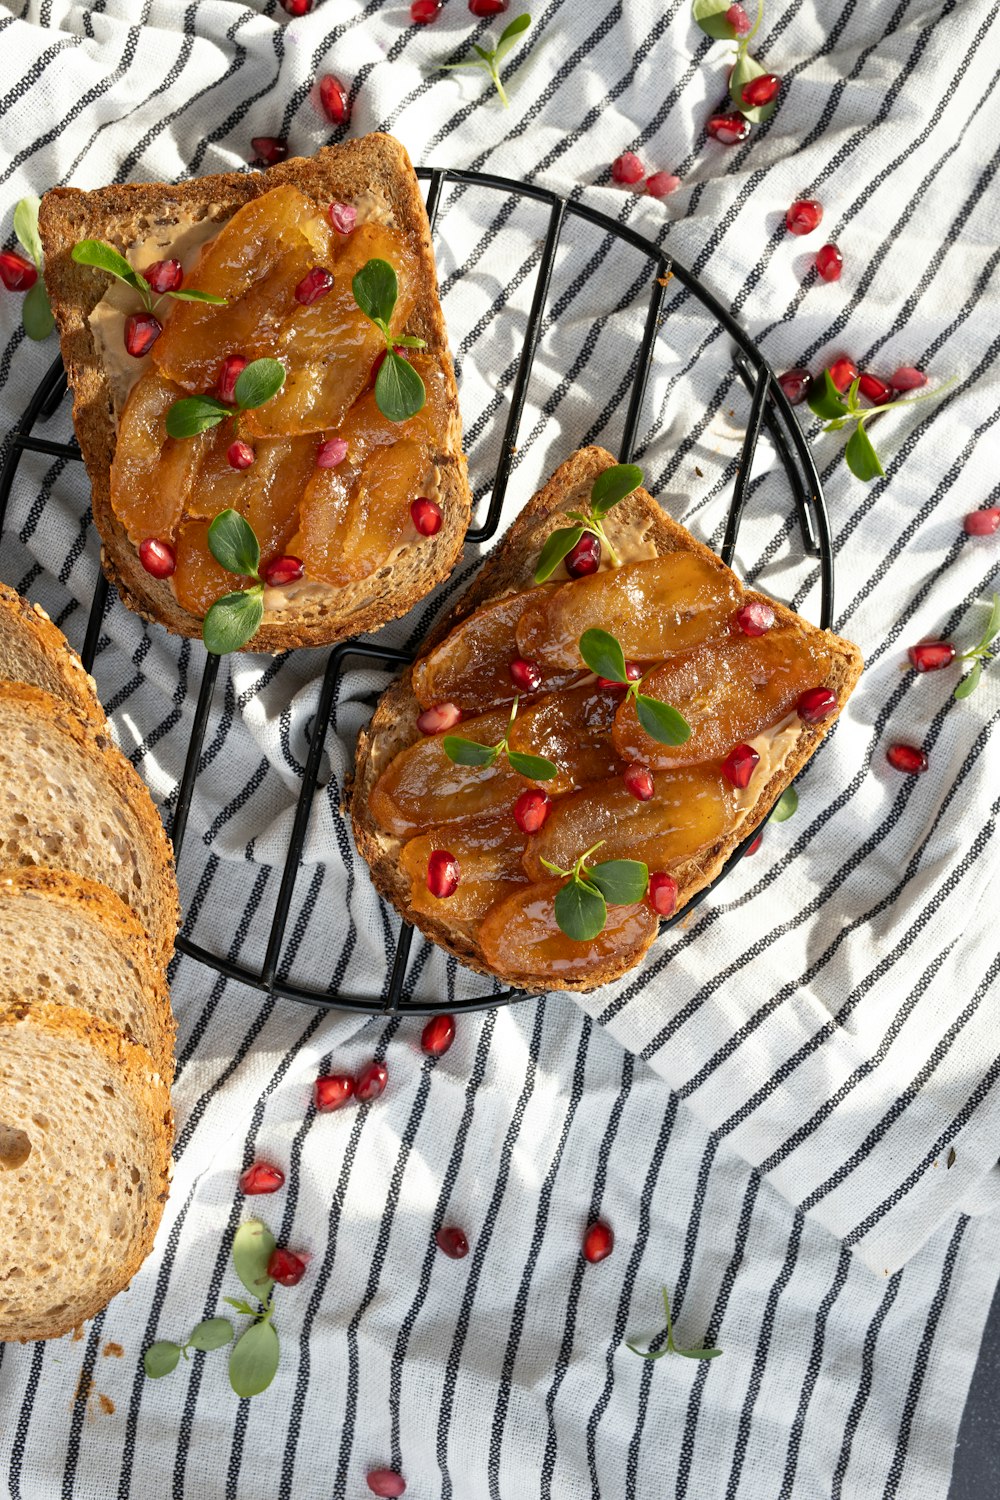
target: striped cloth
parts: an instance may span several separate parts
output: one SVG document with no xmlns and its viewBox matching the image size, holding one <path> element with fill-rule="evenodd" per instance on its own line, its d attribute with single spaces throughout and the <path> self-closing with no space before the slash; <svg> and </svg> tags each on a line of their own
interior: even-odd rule
<svg viewBox="0 0 1000 1500">
<path fill-rule="evenodd" d="M 185 959 L 175 969 L 180 1035 L 175 1184 L 154 1256 L 80 1341 L 0 1350 L 0 1471 L 14 1500 L 75 1496 L 351 1497 L 374 1466 L 400 1468 L 416 1500 L 674 1496 L 944 1500 L 955 1435 L 994 1283 L 1000 1108 L 995 916 L 998 674 L 957 704 L 951 672 L 923 679 L 901 672 L 906 645 L 930 634 L 977 639 L 1000 551 L 961 535 L 963 512 L 999 500 L 991 436 L 998 406 L 994 107 L 1000 22 L 990 0 L 793 1 L 768 7 L 756 52 L 788 82 L 774 121 L 734 150 L 703 142 L 703 121 L 724 92 L 726 53 L 691 25 L 689 0 L 540 0 L 503 109 L 476 74 L 435 72 L 485 31 L 453 0 L 428 29 L 409 27 L 404 5 L 324 0 L 305 19 L 222 0 L 0 0 L 0 231 L 8 245 L 14 201 L 58 182 L 169 179 L 241 166 L 253 135 L 282 134 L 303 154 L 332 137 L 316 106 L 314 78 L 331 68 L 351 86 L 351 131 L 393 130 L 420 163 L 492 171 L 585 199 L 674 254 L 728 301 L 779 370 L 845 352 L 882 375 L 905 361 L 956 381 L 941 401 L 885 421 L 886 479 L 866 489 L 847 474 L 836 438 L 816 442 L 837 546 L 837 628 L 860 643 L 869 665 L 849 712 L 800 780 L 801 809 L 627 980 L 576 1005 L 565 996 L 462 1019 L 453 1049 L 436 1064 L 420 1054 L 418 1021 L 371 1021 L 272 1001 Z M 189 937 L 251 968 L 261 965 L 317 704 L 322 652 L 222 666 L 180 870 Z M 648 264 L 611 237 L 574 222 L 564 230 L 520 433 L 507 514 L 582 441 L 619 442 L 649 284 Z M 450 186 L 442 197 L 436 240 L 477 501 L 489 494 L 545 227 L 545 210 L 505 194 Z M 329 994 L 380 994 L 397 929 L 355 858 L 340 805 L 354 738 L 387 674 L 357 665 L 342 678 L 278 974 Z M 670 286 L 636 454 L 670 512 L 718 547 L 748 405 L 720 330 L 676 283 Z M 283 1363 L 267 1395 L 240 1403 L 228 1387 L 224 1354 L 201 1355 L 156 1385 L 142 1377 L 140 1353 L 154 1338 L 179 1338 L 236 1292 L 228 1247 L 247 1206 L 234 1191 L 237 1173 L 259 1155 L 285 1168 L 287 1188 L 259 1204 L 280 1241 L 311 1253 L 308 1277 L 277 1304 Z M 94 672 L 120 742 L 171 815 L 205 657 L 111 602 Z M 21 463 L 0 556 L 0 575 L 43 602 L 79 646 L 98 563 L 80 465 L 35 455 Z M 803 558 L 785 484 L 762 443 L 736 561 L 744 576 L 816 615 L 817 568 Z M 55 351 L 23 341 L 15 297 L 0 297 L 0 432 L 8 429 Z M 373 1056 L 387 1059 L 390 1088 L 374 1106 L 316 1117 L 311 1082 L 324 1067 L 355 1070 Z M 416 943 L 408 984 L 418 998 L 483 994 L 483 983 Z M 664 1342 L 660 1285 L 670 1289 L 680 1344 L 720 1343 L 722 1360 L 640 1362 L 622 1340 Z M 684 182 L 661 204 L 611 185 L 609 160 L 625 148 Z M 806 242 L 785 235 L 782 211 L 799 194 L 824 201 L 824 230 Z M 592 1268 L 577 1253 L 584 1226 L 599 1213 L 615 1227 L 614 1255 Z M 923 743 L 931 770 L 904 780 L 884 763 L 891 739 Z M 810 256 L 824 236 L 841 244 L 847 267 L 838 285 L 817 283 Z M 417 644 L 441 597 L 383 633 L 390 644 Z M 449 1222 L 469 1233 L 468 1260 L 442 1258 L 431 1235 Z M 42 430 L 56 440 L 71 432 L 66 404 Z"/>
</svg>

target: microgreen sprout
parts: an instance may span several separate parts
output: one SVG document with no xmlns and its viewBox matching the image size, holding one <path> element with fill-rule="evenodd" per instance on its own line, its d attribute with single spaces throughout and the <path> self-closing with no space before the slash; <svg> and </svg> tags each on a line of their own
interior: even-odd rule
<svg viewBox="0 0 1000 1500">
<path fill-rule="evenodd" d="M 672 1319 L 667 1290 L 664 1286 L 662 1292 L 666 1318 L 666 1343 L 662 1348 L 655 1350 L 651 1349 L 644 1351 L 636 1347 L 633 1343 L 626 1341 L 626 1348 L 643 1359 L 656 1360 L 670 1354 L 674 1354 L 691 1359 L 708 1360 L 721 1356 L 723 1350 L 716 1348 L 681 1349 L 674 1343 Z"/>
<path fill-rule="evenodd" d="M 678 710 L 642 692 L 642 680 L 629 681 L 623 650 L 616 638 L 607 632 L 594 628 L 584 632 L 579 641 L 580 654 L 587 667 L 601 677 L 626 686 L 625 702 L 634 697 L 639 723 L 648 735 L 659 743 L 674 746 L 684 744 L 691 736 L 691 727 Z"/>
<path fill-rule="evenodd" d="M 194 1328 L 185 1344 L 181 1345 L 169 1340 L 157 1341 L 147 1348 L 143 1356 L 144 1371 L 150 1379 L 158 1379 L 172 1372 L 176 1367 L 182 1355 L 186 1359 L 190 1359 L 189 1350 L 208 1352 L 224 1346 L 232 1340 L 234 1332 L 232 1324 L 227 1318 L 215 1317 L 203 1321 Z"/>
<path fill-rule="evenodd" d="M 549 781 L 559 774 L 559 767 L 547 758 L 509 749 L 508 740 L 516 717 L 519 699 L 515 696 L 507 726 L 502 739 L 494 745 L 489 746 L 458 736 L 448 735 L 443 738 L 443 751 L 453 763 L 473 767 L 491 767 L 502 754 L 506 754 L 509 765 L 517 773 L 534 781 Z"/>
<path fill-rule="evenodd" d="M 252 361 L 241 372 L 234 386 L 235 406 L 231 406 L 210 395 L 201 395 L 182 398 L 172 404 L 166 414 L 166 431 L 171 438 L 180 439 L 194 436 L 230 418 L 236 419 L 242 412 L 262 406 L 282 389 L 286 376 L 285 368 L 278 360 L 265 358 Z"/>
<path fill-rule="evenodd" d="M 353 277 L 352 288 L 355 301 L 362 312 L 383 334 L 385 341 L 385 353 L 375 381 L 375 401 L 382 413 L 391 421 L 397 423 L 407 420 L 421 410 L 426 400 L 426 391 L 420 375 L 406 359 L 397 352 L 397 348 L 425 348 L 425 340 L 412 335 L 393 335 L 390 324 L 398 297 L 398 280 L 393 266 L 382 259 L 374 258 L 366 262 Z"/>
<path fill-rule="evenodd" d="M 749 54 L 749 46 L 758 32 L 763 18 L 763 0 L 758 0 L 757 15 L 752 27 L 744 35 L 733 22 L 732 12 L 743 8 L 732 5 L 732 0 L 693 0 L 693 19 L 704 33 L 715 40 L 736 42 L 736 60 L 730 75 L 729 90 L 733 102 L 740 113 L 753 123 L 762 123 L 771 117 L 777 106 L 777 98 L 755 107 L 743 99 L 743 87 L 756 78 L 765 76 L 768 72 Z"/>
<path fill-rule="evenodd" d="M 71 257 L 77 263 L 105 271 L 137 292 L 146 311 L 152 314 L 164 295 L 179 301 L 198 302 L 222 306 L 226 305 L 226 298 L 196 289 L 179 289 L 165 292 L 154 300 L 153 291 L 145 277 L 131 266 L 127 259 L 106 242 L 90 239 L 77 242 L 72 248 Z"/>
<path fill-rule="evenodd" d="M 264 615 L 263 583 L 260 577 L 260 546 L 251 524 L 234 509 L 226 509 L 215 517 L 208 529 L 207 538 L 209 549 L 216 561 L 229 573 L 258 580 L 250 588 L 222 596 L 211 605 L 203 622 L 203 640 L 208 651 L 220 655 L 238 650 L 256 634 Z"/>
<path fill-rule="evenodd" d="M 798 809 L 799 801 L 798 794 L 794 786 L 789 785 L 775 804 L 770 815 L 770 821 L 778 823 L 785 821 L 793 816 Z"/>
<path fill-rule="evenodd" d="M 846 393 L 842 394 L 837 388 L 828 369 L 809 391 L 808 403 L 813 413 L 824 420 L 823 433 L 837 431 L 852 423 L 856 426 L 847 443 L 844 454 L 848 467 L 854 475 L 866 483 L 885 474 L 866 428 L 866 423 L 885 412 L 904 409 L 941 396 L 954 382 L 954 378 L 936 389 L 920 396 L 899 399 L 869 408 L 859 406 L 860 376 L 854 380 Z"/>
<path fill-rule="evenodd" d="M 506 26 L 493 50 L 472 43 L 473 50 L 478 56 L 458 62 L 438 65 L 443 71 L 463 68 L 483 69 L 491 79 L 504 106 L 508 106 L 509 102 L 499 72 L 499 65 L 517 44 L 518 40 L 531 24 L 531 16 L 526 13 L 517 17 Z"/>
<path fill-rule="evenodd" d="M 572 869 L 565 869 L 541 857 L 541 862 L 550 873 L 567 881 L 556 894 L 554 908 L 557 925 L 567 936 L 577 941 L 588 941 L 596 937 L 606 926 L 608 905 L 629 905 L 642 900 L 648 887 L 648 869 L 645 863 L 634 860 L 612 860 L 590 865 L 586 862 L 606 842 L 602 839 L 578 858 Z"/>
<path fill-rule="evenodd" d="M 44 340 L 54 328 L 54 320 L 43 275 L 43 250 L 38 229 L 38 216 L 40 200 L 36 195 L 20 199 L 14 210 L 13 227 L 17 239 L 36 267 L 38 278 L 25 294 L 22 306 L 22 321 L 27 336 L 36 341 Z"/>
<path fill-rule="evenodd" d="M 541 551 L 535 574 L 535 583 L 540 584 L 548 579 L 562 560 L 570 553 L 586 532 L 594 534 L 606 549 L 613 566 L 619 566 L 619 560 L 606 534 L 603 524 L 605 518 L 613 507 L 642 484 L 643 472 L 637 465 L 621 464 L 607 468 L 595 480 L 591 490 L 589 507 L 586 512 L 573 511 L 567 512 L 567 518 L 575 522 L 575 526 L 557 529 L 550 534 Z"/>
<path fill-rule="evenodd" d="M 954 690 L 954 697 L 959 700 L 967 698 L 978 686 L 984 666 L 1000 654 L 1000 647 L 996 646 L 1000 638 L 1000 595 L 994 594 L 992 598 L 992 609 L 983 635 L 974 647 L 958 656 L 958 661 L 973 661 L 972 670 L 963 677 Z"/>
</svg>

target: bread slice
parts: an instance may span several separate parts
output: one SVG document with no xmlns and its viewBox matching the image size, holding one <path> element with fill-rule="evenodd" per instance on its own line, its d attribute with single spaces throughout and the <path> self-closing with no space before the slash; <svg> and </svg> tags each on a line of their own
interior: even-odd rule
<svg viewBox="0 0 1000 1500">
<path fill-rule="evenodd" d="M 421 709 L 411 690 L 412 667 L 384 693 L 368 728 L 360 733 L 349 803 L 357 849 L 369 864 L 376 887 L 405 918 L 474 971 L 491 974 L 473 932 L 458 930 L 448 922 L 445 902 L 440 919 L 415 912 L 410 906 L 410 886 L 400 862 L 403 841 L 385 833 L 372 820 L 368 806 L 371 789 L 397 753 L 422 737 L 415 722 Z M 585 501 L 596 476 L 616 461 L 600 447 L 587 447 L 569 458 L 527 505 L 484 564 L 471 586 L 431 633 L 418 659 L 422 659 L 462 620 L 489 601 L 533 586 L 539 551 L 549 533 L 563 523 L 563 513 Z M 759 788 L 757 798 L 728 836 L 671 871 L 679 885 L 678 910 L 715 877 L 737 845 L 767 816 L 778 797 L 807 762 L 835 720 L 836 714 L 815 726 L 798 721 L 795 742 L 780 768 Z M 728 574 L 716 555 L 670 518 L 641 487 L 616 506 L 607 523 L 616 542 L 640 543 L 650 557 L 681 550 L 697 553 Z M 819 633 L 832 661 L 824 684 L 837 692 L 839 713 L 859 677 L 863 663 L 856 646 L 828 632 Z M 517 986 L 538 992 L 556 989 L 589 990 L 618 978 L 634 965 L 635 960 L 612 961 L 580 982 L 516 975 Z M 773 606 L 777 624 L 807 631 L 815 630 L 789 609 L 754 591 L 746 591 L 745 600 L 765 600 Z"/>
<path fill-rule="evenodd" d="M 149 957 L 147 935 L 137 919 L 107 886 L 63 871 L 29 868 L 0 875 L 0 940 L 5 958 L 0 973 L 0 1006 L 46 1003 L 85 1009 L 145 1047 L 164 1079 L 172 1077 L 175 1028 L 163 969 Z"/>
<path fill-rule="evenodd" d="M 129 1282 L 151 1249 L 168 1190 L 173 1122 L 168 1091 L 147 1051 L 83 1009 L 42 1003 L 0 1009 L 0 1341 L 56 1338 L 92 1316 Z"/>
<path fill-rule="evenodd" d="M 324 204 L 374 198 L 386 207 L 419 260 L 422 272 L 418 302 L 405 331 L 422 338 L 441 361 L 447 380 L 449 419 L 435 458 L 444 523 L 435 537 L 416 537 L 367 578 L 336 590 L 335 596 L 283 609 L 280 618 L 268 617 L 246 650 L 279 652 L 294 646 L 321 645 L 376 628 L 402 615 L 449 574 L 462 548 L 471 507 L 461 435 L 456 383 L 439 299 L 431 235 L 419 186 L 405 148 L 390 136 L 374 134 L 321 150 L 312 158 L 293 158 L 264 172 L 233 172 L 179 183 L 125 184 L 88 192 L 56 187 L 43 196 L 38 225 L 45 252 L 45 279 L 59 331 L 63 358 L 74 394 L 74 423 L 91 482 L 93 515 L 103 542 L 102 559 L 105 572 L 129 608 L 181 635 L 201 637 L 201 621 L 180 606 L 166 582 L 153 579 L 141 566 L 135 549 L 111 509 L 109 476 L 115 445 L 115 424 L 111 388 L 87 318 L 108 289 L 108 276 L 71 260 L 73 244 L 84 238 L 105 239 L 126 255 L 131 245 L 177 224 L 179 215 L 223 224 L 246 202 L 288 182 Z"/>
<path fill-rule="evenodd" d="M 149 937 L 154 961 L 164 964 L 171 954 L 178 921 L 178 897 L 170 849 L 158 814 L 141 779 L 110 738 L 62 700 L 31 685 L 0 682 L 0 872 L 33 867 L 71 872 L 104 883 L 130 908 Z"/>
<path fill-rule="evenodd" d="M 62 633 L 40 605 L 31 603 L 5 584 L 0 583 L 0 678 L 31 684 L 65 700 L 98 726 L 105 725 L 105 715 L 96 694 L 96 686 Z"/>
</svg>

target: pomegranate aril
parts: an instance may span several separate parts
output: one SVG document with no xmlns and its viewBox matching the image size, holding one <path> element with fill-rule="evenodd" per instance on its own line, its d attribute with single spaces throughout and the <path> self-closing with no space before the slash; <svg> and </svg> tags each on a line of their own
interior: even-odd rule
<svg viewBox="0 0 1000 1500">
<path fill-rule="evenodd" d="M 157 538 L 147 538 L 140 543 L 138 553 L 141 564 L 146 571 L 158 579 L 164 579 L 172 575 L 176 568 L 176 556 L 174 548 L 170 543 Z"/>
<path fill-rule="evenodd" d="M 837 707 L 837 695 L 830 688 L 817 687 L 805 691 L 798 700 L 797 707 L 798 716 L 805 722 L 812 724 L 823 722 Z"/>
<path fill-rule="evenodd" d="M 816 268 L 820 277 L 827 282 L 833 282 L 839 280 L 842 273 L 844 263 L 842 253 L 836 245 L 831 243 L 822 247 L 816 254 Z"/>
<path fill-rule="evenodd" d="M 279 587 L 300 580 L 304 574 L 304 565 L 301 559 L 290 555 L 282 555 L 268 562 L 264 574 L 265 582 L 272 587 Z"/>
<path fill-rule="evenodd" d="M 588 1227 L 583 1240 L 582 1251 L 585 1259 L 591 1263 L 598 1263 L 610 1254 L 614 1245 L 614 1235 L 610 1226 L 602 1220 L 597 1220 Z"/>
<path fill-rule="evenodd" d="M 891 386 L 871 374 L 862 373 L 859 380 L 859 389 L 861 394 L 874 405 L 881 405 L 891 401 L 893 393 Z"/>
<path fill-rule="evenodd" d="M 251 145 L 256 157 L 268 165 L 275 165 L 287 159 L 289 149 L 287 141 L 276 137 L 260 136 L 251 138 Z"/>
<path fill-rule="evenodd" d="M 928 769 L 928 759 L 923 750 L 918 747 L 898 741 L 889 746 L 886 752 L 887 759 L 894 769 L 907 774 L 914 775 L 921 774 Z"/>
<path fill-rule="evenodd" d="M 320 79 L 320 97 L 323 110 L 333 124 L 345 124 L 348 118 L 349 111 L 345 87 L 335 75 L 327 74 Z"/>
<path fill-rule="evenodd" d="M 152 263 L 142 273 L 154 293 L 162 294 L 179 289 L 183 281 L 183 269 L 180 261 L 176 259 L 166 259 Z"/>
<path fill-rule="evenodd" d="M 457 860 L 448 850 L 434 850 L 429 857 L 426 878 L 427 889 L 438 899 L 446 899 L 453 895 L 460 882 L 460 868 Z"/>
<path fill-rule="evenodd" d="M 444 1254 L 453 1259 L 462 1259 L 468 1254 L 469 1246 L 467 1236 L 460 1228 L 453 1226 L 443 1227 L 436 1232 L 435 1239 L 438 1246 Z"/>
<path fill-rule="evenodd" d="M 747 848 L 744 853 L 744 857 L 749 857 L 755 855 L 759 850 L 763 841 L 763 833 L 759 833 Z"/>
<path fill-rule="evenodd" d="M 923 387 L 928 383 L 928 377 L 922 372 L 914 367 L 902 366 L 895 371 L 890 380 L 891 387 L 898 392 L 906 392 Z"/>
<path fill-rule="evenodd" d="M 469 0 L 468 8 L 473 15 L 479 18 L 490 18 L 507 11 L 509 0 Z"/>
<path fill-rule="evenodd" d="M 380 1096 L 386 1087 L 388 1075 L 387 1069 L 384 1063 L 372 1060 L 357 1076 L 355 1083 L 355 1098 L 361 1102 L 368 1102 Z"/>
<path fill-rule="evenodd" d="M 941 670 L 952 663 L 956 655 L 956 648 L 950 642 L 936 641 L 928 641 L 909 648 L 908 655 L 911 665 L 919 672 L 923 673 Z"/>
<path fill-rule="evenodd" d="M 323 267 L 312 267 L 296 286 L 294 292 L 295 299 L 302 305 L 310 305 L 329 292 L 334 284 L 334 278 L 330 271 Z"/>
<path fill-rule="evenodd" d="M 646 182 L 646 191 L 647 195 L 660 199 L 670 195 L 681 187 L 681 179 L 675 175 L 664 171 L 660 171 L 650 175 Z"/>
<path fill-rule="evenodd" d="M 372 1493 L 380 1497 L 387 1497 L 391 1500 L 404 1494 L 406 1487 L 403 1477 L 395 1471 L 387 1469 L 377 1469 L 369 1472 L 367 1476 L 367 1484 Z"/>
<path fill-rule="evenodd" d="M 439 733 L 457 725 L 463 717 L 461 709 L 453 703 L 446 701 L 427 708 L 418 717 L 416 723 L 420 732 L 426 735 Z"/>
<path fill-rule="evenodd" d="M 640 158 L 633 152 L 625 152 L 615 159 L 611 167 L 612 178 L 615 182 L 624 185 L 633 185 L 641 180 L 646 173 Z"/>
<path fill-rule="evenodd" d="M 565 568 L 572 579 L 591 575 L 597 572 L 600 565 L 602 551 L 601 540 L 593 532 L 585 532 L 565 557 Z"/>
<path fill-rule="evenodd" d="M 726 13 L 726 20 L 733 26 L 736 37 L 742 38 L 747 37 L 752 29 L 752 24 L 743 4 L 735 3 L 730 6 Z"/>
<path fill-rule="evenodd" d="M 778 377 L 778 382 L 790 404 L 795 405 L 801 404 L 806 399 L 811 381 L 811 377 L 808 371 L 797 366 Z"/>
<path fill-rule="evenodd" d="M 652 774 L 648 769 L 640 766 L 629 766 L 623 774 L 623 781 L 630 793 L 640 801 L 648 801 L 653 798 L 655 790 Z"/>
<path fill-rule="evenodd" d="M 26 292 L 36 283 L 38 274 L 37 269 L 31 261 L 14 251 L 1 251 L 0 256 L 0 279 L 8 290 Z"/>
<path fill-rule="evenodd" d="M 227 460 L 231 468 L 238 470 L 245 470 L 251 467 L 255 461 L 255 452 L 251 445 L 242 440 L 235 440 L 227 450 Z"/>
<path fill-rule="evenodd" d="M 765 74 L 749 80 L 741 89 L 741 97 L 744 104 L 756 108 L 765 106 L 775 99 L 781 87 L 781 80 L 779 76 L 772 74 Z"/>
<path fill-rule="evenodd" d="M 751 132 L 751 122 L 737 113 L 711 115 L 706 125 L 706 134 L 726 146 L 736 145 L 747 139 Z"/>
<path fill-rule="evenodd" d="M 450 1048 L 455 1038 L 456 1028 L 454 1017 L 449 1014 L 433 1016 L 424 1027 L 421 1036 L 421 1048 L 427 1056 L 442 1057 Z"/>
<path fill-rule="evenodd" d="M 660 917 L 670 916 L 676 909 L 679 888 L 676 879 L 665 872 L 654 872 L 649 878 L 647 898 L 648 904 Z"/>
<path fill-rule="evenodd" d="M 314 1089 L 315 1106 L 318 1112 L 332 1112 L 342 1107 L 353 1097 L 355 1090 L 355 1081 L 350 1075 L 321 1075 L 315 1080 Z"/>
<path fill-rule="evenodd" d="M 306 1261 L 294 1253 L 284 1248 L 276 1248 L 269 1258 L 267 1266 L 267 1275 L 278 1284 L 288 1287 L 297 1285 L 302 1279 L 307 1268 Z"/>
<path fill-rule="evenodd" d="M 520 829 L 527 834 L 533 834 L 539 831 L 544 824 L 551 810 L 552 802 L 548 795 L 539 789 L 528 789 L 518 798 L 513 807 L 513 816 Z"/>
<path fill-rule="evenodd" d="M 226 357 L 221 366 L 217 384 L 218 398 L 226 404 L 231 405 L 235 403 L 235 388 L 237 380 L 248 363 L 248 359 L 235 353 Z"/>
<path fill-rule="evenodd" d="M 822 205 L 817 199 L 797 200 L 786 211 L 786 226 L 790 233 L 800 236 L 813 232 L 821 222 L 823 215 Z"/>
<path fill-rule="evenodd" d="M 428 537 L 437 534 L 441 527 L 443 518 L 441 509 L 434 501 L 427 497 L 418 497 L 410 506 L 411 518 L 416 529 L 420 534 Z"/>
<path fill-rule="evenodd" d="M 331 202 L 328 211 L 328 215 L 331 225 L 337 233 L 345 236 L 351 233 L 355 227 L 357 219 L 357 209 L 351 204 L 339 202 Z"/>
<path fill-rule="evenodd" d="M 309 13 L 312 8 L 313 0 L 281 0 L 281 4 L 287 14 L 294 18 L 301 17 Z"/>
<path fill-rule="evenodd" d="M 326 440 L 320 445 L 317 451 L 316 460 L 317 467 L 325 469 L 336 467 L 347 457 L 348 447 L 347 441 L 337 436 Z"/>
<path fill-rule="evenodd" d="M 266 1162 L 256 1162 L 240 1176 L 239 1184 L 241 1190 L 246 1196 L 268 1194 L 278 1191 L 284 1185 L 285 1175 L 280 1169 Z"/>
<path fill-rule="evenodd" d="M 643 673 L 640 665 L 633 662 L 626 662 L 626 677 L 628 682 L 633 682 L 641 680 Z M 597 677 L 597 686 L 602 689 L 619 690 L 626 691 L 626 684 L 602 677 Z"/>
<path fill-rule="evenodd" d="M 828 372 L 833 383 L 838 392 L 844 393 L 858 376 L 857 368 L 853 361 L 846 357 L 840 357 L 830 366 Z"/>
<path fill-rule="evenodd" d="M 512 681 L 519 692 L 535 692 L 542 681 L 542 671 L 535 662 L 517 656 L 509 663 L 509 673 Z"/>
<path fill-rule="evenodd" d="M 731 620 L 731 633 L 736 634 L 740 633 L 752 637 L 760 637 L 772 628 L 775 619 L 773 607 L 761 601 L 750 601 L 736 611 Z"/>
<path fill-rule="evenodd" d="M 124 344 L 127 352 L 133 357 L 140 358 L 147 354 L 162 332 L 162 326 L 158 319 L 150 312 L 132 313 L 126 318 L 124 328 Z"/>
<path fill-rule="evenodd" d="M 721 770 L 734 787 L 744 789 L 748 786 L 760 758 L 759 754 L 750 744 L 737 744 L 722 763 Z"/>
<path fill-rule="evenodd" d="M 967 514 L 964 519 L 964 529 L 966 534 L 974 536 L 986 536 L 995 534 L 1000 527 L 1000 507 L 991 507 Z"/>
<path fill-rule="evenodd" d="M 412 24 L 425 25 L 433 21 L 439 13 L 442 7 L 443 0 L 414 0 L 409 9 Z"/>
</svg>

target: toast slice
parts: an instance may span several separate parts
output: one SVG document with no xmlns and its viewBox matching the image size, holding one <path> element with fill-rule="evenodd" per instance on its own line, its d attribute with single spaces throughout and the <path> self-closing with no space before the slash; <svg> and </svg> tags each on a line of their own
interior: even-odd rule
<svg viewBox="0 0 1000 1500">
<path fill-rule="evenodd" d="M 486 963 L 476 926 L 450 920 L 447 901 L 440 901 L 440 916 L 413 909 L 410 879 L 401 862 L 404 840 L 376 824 L 369 805 L 377 781 L 399 752 L 423 739 L 416 722 L 421 709 L 413 690 L 413 667 L 383 693 L 369 726 L 359 737 L 350 804 L 356 846 L 370 867 L 376 887 L 404 917 L 469 968 L 537 993 L 555 989 L 590 990 L 620 977 L 637 963 L 656 935 L 654 925 L 641 949 L 626 959 L 613 956 L 598 961 L 584 978 L 570 979 L 519 972 L 500 972 Z M 857 681 L 864 664 L 856 646 L 828 632 L 820 632 L 784 606 L 755 591 L 741 594 L 743 602 L 761 600 L 773 606 L 776 624 L 821 640 L 830 664 L 822 684 L 836 693 L 837 711 L 818 725 L 795 719 L 782 736 L 782 753 L 741 811 L 735 827 L 693 857 L 669 868 L 678 885 L 678 910 L 715 877 L 738 844 L 767 817 L 777 799 L 809 759 L 833 723 Z M 471 586 L 433 630 L 417 660 L 419 665 L 458 624 L 487 603 L 532 587 L 539 554 L 547 535 L 565 522 L 564 513 L 583 504 L 597 475 L 615 463 L 611 455 L 596 446 L 574 453 L 531 500 L 487 559 Z M 641 487 L 617 505 L 604 523 L 617 550 L 635 559 L 657 557 L 680 551 L 693 554 L 740 587 L 720 559 L 671 518 Z"/>
<path fill-rule="evenodd" d="M 100 728 L 105 725 L 105 715 L 96 694 L 96 686 L 62 633 L 40 605 L 31 603 L 5 584 L 0 583 L 0 678 L 31 684 L 65 700 Z"/>
<path fill-rule="evenodd" d="M 43 199 L 38 224 L 45 252 L 45 278 L 60 335 L 62 354 L 74 396 L 74 424 L 91 482 L 94 519 L 103 542 L 103 570 L 130 609 L 180 635 L 200 637 L 202 620 L 181 605 L 167 581 L 154 578 L 140 564 L 136 548 L 112 509 L 110 479 L 121 396 L 119 376 L 106 363 L 88 318 L 110 286 L 107 274 L 72 261 L 73 244 L 84 238 L 107 240 L 140 267 L 180 249 L 177 234 L 216 232 L 244 205 L 281 185 L 292 184 L 325 209 L 332 200 L 361 205 L 391 219 L 418 264 L 417 300 L 404 331 L 426 341 L 427 355 L 436 361 L 444 383 L 444 412 L 433 459 L 442 524 L 435 536 L 412 534 L 369 576 L 322 590 L 300 590 L 266 613 L 263 624 L 244 649 L 277 652 L 293 647 L 327 644 L 377 627 L 402 615 L 449 574 L 462 548 L 471 505 L 462 446 L 457 390 L 438 293 L 431 236 L 419 186 L 405 149 L 390 136 L 374 134 L 321 150 L 312 158 L 294 158 L 261 172 L 233 172 L 170 185 L 163 183 L 117 185 L 89 192 L 71 188 L 52 188 Z M 131 364 L 146 366 L 150 356 Z"/>
<path fill-rule="evenodd" d="M 168 1090 L 147 1051 L 83 1009 L 42 1003 L 0 1008 L 0 1302 L 0 1341 L 48 1339 L 60 1336 L 92 1316 L 129 1282 L 151 1249 L 168 1190 L 173 1123 Z"/>
</svg>

